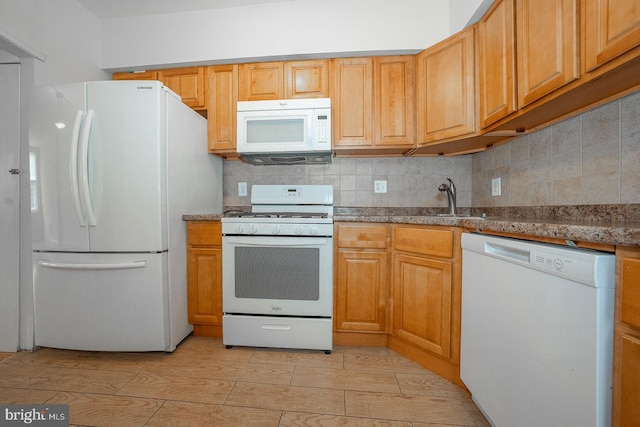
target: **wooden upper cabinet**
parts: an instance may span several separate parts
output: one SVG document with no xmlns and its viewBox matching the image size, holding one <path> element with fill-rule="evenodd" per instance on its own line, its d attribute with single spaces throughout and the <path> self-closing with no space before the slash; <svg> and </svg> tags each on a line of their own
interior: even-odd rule
<svg viewBox="0 0 640 427">
<path fill-rule="evenodd" d="M 284 98 L 284 62 L 265 62 L 263 63 L 255 63 L 243 64 L 240 66 L 239 75 L 240 84 L 239 91 L 239 100 L 243 101 L 264 100 L 275 100 Z"/>
<path fill-rule="evenodd" d="M 208 113 L 208 144 L 209 152 L 216 153 L 234 153 L 236 149 L 236 126 L 238 91 L 238 65 L 219 65 L 208 67 L 209 90 Z"/>
<path fill-rule="evenodd" d="M 151 71 L 129 72 L 120 72 L 112 74 L 112 79 L 115 80 L 158 80 L 158 72 L 155 70 L 149 70 Z"/>
<path fill-rule="evenodd" d="M 521 108 L 566 84 L 580 77 L 579 61 L 578 0 L 516 0 L 518 107 Z"/>
<path fill-rule="evenodd" d="M 514 5 L 513 0 L 496 0 L 478 23 L 478 38 L 477 42 L 478 58 L 478 68 L 479 118 L 480 126 L 484 128 L 516 111 L 515 51 L 515 34 Z"/>
<path fill-rule="evenodd" d="M 439 140 L 468 134 L 475 131 L 475 88 L 474 35 L 475 27 L 470 27 L 426 50 L 417 55 L 417 84 L 418 90 L 417 99 L 418 145 L 428 144 Z"/>
<path fill-rule="evenodd" d="M 375 92 L 374 113 L 375 133 L 374 140 L 376 145 L 414 147 L 416 143 L 415 138 L 415 58 L 411 56 L 374 57 L 374 72 Z"/>
<path fill-rule="evenodd" d="M 358 150 L 365 149 L 367 154 L 395 154 L 404 152 L 415 147 L 415 106 L 414 102 L 415 72 L 415 58 L 411 56 L 402 56 L 347 58 L 333 59 L 333 81 L 331 94 L 334 117 L 333 147 L 342 153 L 355 154 Z"/>
<path fill-rule="evenodd" d="M 334 80 L 332 88 L 333 125 L 334 129 L 332 145 L 336 147 L 351 146 L 360 146 L 367 147 L 373 145 L 373 105 L 374 101 L 373 92 L 373 58 L 340 58 L 334 60 Z"/>
<path fill-rule="evenodd" d="M 240 65 L 240 84 L 239 101 L 288 99 L 295 98 L 324 98 L 329 97 L 329 60 L 305 60 L 299 61 L 254 63 Z"/>
<path fill-rule="evenodd" d="M 158 70 L 158 78 L 166 86 L 181 96 L 184 103 L 194 109 L 207 109 L 206 100 L 206 67 L 187 67 L 185 68 L 179 68 Z"/>
<path fill-rule="evenodd" d="M 585 71 L 591 71 L 632 49 L 640 46 L 640 0 L 582 0 L 583 24 L 584 56 Z"/>
<path fill-rule="evenodd" d="M 285 99 L 296 98 L 325 98 L 329 97 L 329 60 L 306 60 L 304 61 L 289 61 L 284 63 Z"/>
</svg>

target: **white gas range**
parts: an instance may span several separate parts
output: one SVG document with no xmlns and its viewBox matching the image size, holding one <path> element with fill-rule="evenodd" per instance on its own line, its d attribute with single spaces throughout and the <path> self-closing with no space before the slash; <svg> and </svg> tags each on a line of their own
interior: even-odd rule
<svg viewBox="0 0 640 427">
<path fill-rule="evenodd" d="M 332 351 L 333 273 L 333 187 L 329 185 L 253 185 L 251 198 L 252 208 L 250 212 L 231 212 L 222 218 L 223 248 L 223 341 L 225 345 L 312 349 L 323 350 L 328 353 Z"/>
</svg>

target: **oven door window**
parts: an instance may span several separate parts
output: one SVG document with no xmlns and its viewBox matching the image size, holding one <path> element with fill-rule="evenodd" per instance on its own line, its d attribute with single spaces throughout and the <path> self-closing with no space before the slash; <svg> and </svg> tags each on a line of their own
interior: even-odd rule
<svg viewBox="0 0 640 427">
<path fill-rule="evenodd" d="M 246 298 L 309 301 L 317 301 L 320 297 L 320 248 L 254 247 L 235 247 L 235 298 Z"/>
</svg>

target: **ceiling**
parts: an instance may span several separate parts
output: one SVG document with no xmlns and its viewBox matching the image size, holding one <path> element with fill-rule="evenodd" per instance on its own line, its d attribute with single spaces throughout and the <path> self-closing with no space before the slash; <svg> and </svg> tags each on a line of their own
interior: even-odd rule
<svg viewBox="0 0 640 427">
<path fill-rule="evenodd" d="M 81 4 L 100 19 L 119 18 L 131 16 L 139 16 L 172 13 L 201 10 L 228 8 L 273 3 L 299 1 L 301 0 L 77 0 Z"/>
</svg>

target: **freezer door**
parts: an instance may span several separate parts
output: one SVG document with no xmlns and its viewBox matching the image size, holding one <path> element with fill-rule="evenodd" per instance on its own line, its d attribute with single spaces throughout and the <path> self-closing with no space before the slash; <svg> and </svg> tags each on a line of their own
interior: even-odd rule
<svg viewBox="0 0 640 427">
<path fill-rule="evenodd" d="M 33 246 L 35 250 L 78 251 L 89 251 L 88 229 L 85 214 L 80 203 L 76 163 L 80 133 L 85 114 L 85 83 L 74 83 L 69 84 L 41 86 L 33 89 L 30 95 L 29 131 L 29 142 L 31 194 L 31 207 Z"/>
<path fill-rule="evenodd" d="M 93 114 L 89 139 L 89 183 L 91 204 L 95 213 L 95 225 L 90 227 L 90 249 L 94 252 L 116 252 L 159 251 L 167 249 L 165 218 L 166 214 L 166 127 L 164 121 L 166 104 L 164 90 L 158 81 L 104 81 L 87 83 L 87 114 Z"/>
<path fill-rule="evenodd" d="M 76 254 L 34 253 L 35 317 L 35 340 L 37 346 L 82 350 L 109 351 L 160 351 L 171 350 L 167 287 L 166 254 Z"/>
</svg>

